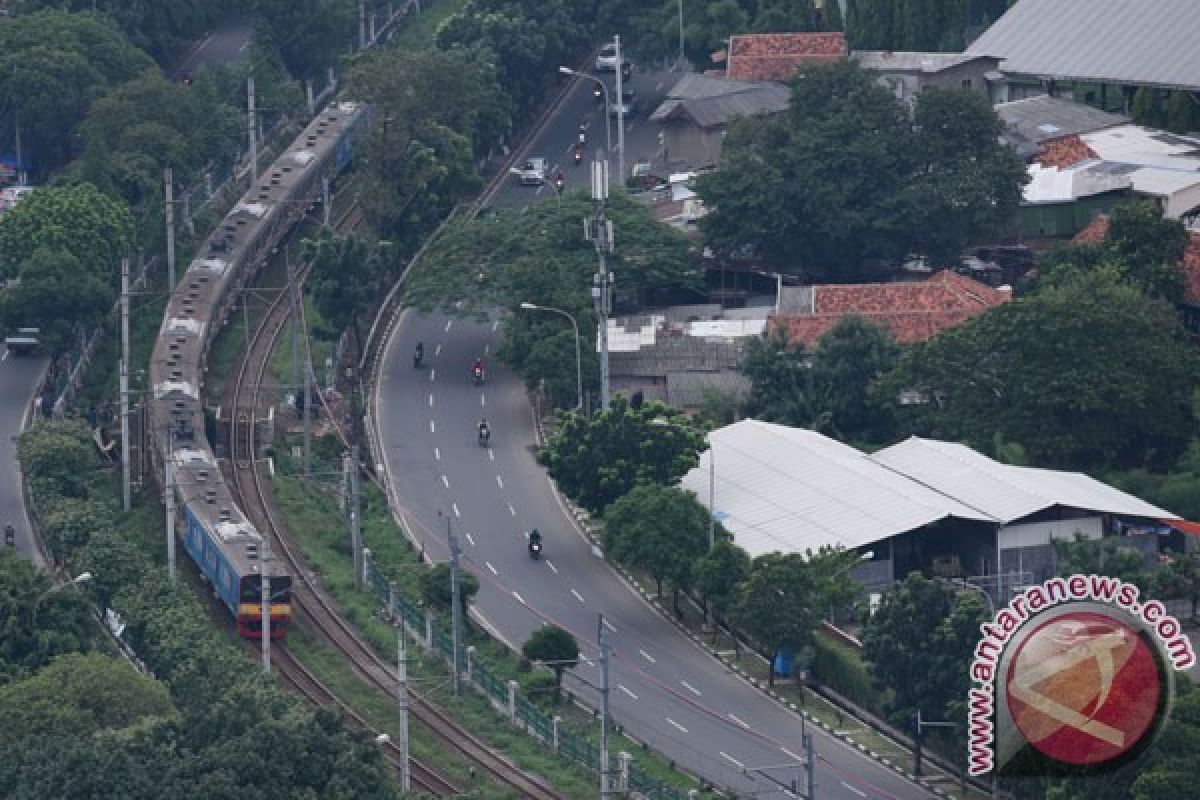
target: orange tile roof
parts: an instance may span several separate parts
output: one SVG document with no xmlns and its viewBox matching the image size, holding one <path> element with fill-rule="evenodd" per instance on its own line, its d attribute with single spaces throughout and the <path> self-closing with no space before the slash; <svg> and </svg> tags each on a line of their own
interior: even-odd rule
<svg viewBox="0 0 1200 800">
<path fill-rule="evenodd" d="M 1109 216 L 1099 212 L 1086 227 L 1081 230 L 1073 237 L 1072 242 L 1076 244 L 1097 243 L 1104 241 L 1107 235 L 1109 224 Z"/>
<path fill-rule="evenodd" d="M 1066 168 L 1083 161 L 1097 159 L 1099 155 L 1077 135 L 1073 135 L 1043 142 L 1039 153 L 1035 160 L 1043 166 L 1048 167 Z"/>
<path fill-rule="evenodd" d="M 730 37 L 726 71 L 726 76 L 732 79 L 747 81 L 787 81 L 794 75 L 798 67 L 805 63 L 822 63 L 845 58 L 848 53 L 844 34 L 840 32 L 822 33 L 787 33 L 741 34 Z"/>
<path fill-rule="evenodd" d="M 863 317 L 886 328 L 899 343 L 908 344 L 927 340 L 943 330 L 959 324 L 1011 299 L 1011 292 L 998 290 L 949 270 L 944 270 L 921 282 L 842 285 L 820 285 L 814 287 L 814 314 L 771 315 L 768 329 L 773 333 L 783 329 L 791 342 L 802 343 L 810 349 L 841 317 L 852 314 Z"/>
</svg>

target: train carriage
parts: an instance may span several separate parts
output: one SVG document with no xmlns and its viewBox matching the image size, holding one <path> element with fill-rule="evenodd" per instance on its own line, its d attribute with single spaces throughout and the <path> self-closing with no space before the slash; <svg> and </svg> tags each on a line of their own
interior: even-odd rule
<svg viewBox="0 0 1200 800">
<path fill-rule="evenodd" d="M 348 165 L 354 141 L 366 122 L 367 108 L 355 103 L 338 103 L 323 110 L 247 192 L 218 226 L 171 294 L 151 359 L 150 374 L 153 390 L 150 407 L 159 467 L 171 466 L 171 488 L 183 513 L 183 546 L 235 619 L 241 636 L 260 637 L 263 538 L 233 501 L 205 433 L 202 395 L 208 350 L 235 303 L 238 291 L 250 280 L 279 241 L 318 198 L 324 181 Z M 291 615 L 291 578 L 274 564 L 269 569 L 271 638 L 284 637 Z"/>
</svg>

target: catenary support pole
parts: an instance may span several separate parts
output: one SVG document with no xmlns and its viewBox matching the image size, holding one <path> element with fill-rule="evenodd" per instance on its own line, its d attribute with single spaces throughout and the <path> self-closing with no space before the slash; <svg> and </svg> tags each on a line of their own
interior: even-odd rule
<svg viewBox="0 0 1200 800">
<path fill-rule="evenodd" d="M 175 495 L 173 461 L 174 457 L 174 431 L 167 430 L 168 446 L 165 461 L 165 497 L 166 519 L 166 540 L 168 559 L 168 571 L 170 580 L 174 580 L 176 576 L 175 549 Z"/>
<path fill-rule="evenodd" d="M 452 654 L 453 664 L 453 687 L 455 695 L 460 694 L 461 652 L 461 643 L 462 629 L 459 570 L 460 552 L 457 537 L 453 534 L 450 517 L 446 515 L 447 535 L 451 558 L 452 625 L 453 650 Z"/>
<path fill-rule="evenodd" d="M 291 261 L 289 252 L 285 248 L 290 314 L 292 388 L 293 387 L 298 405 L 302 395 L 301 385 L 302 385 L 299 348 L 299 318 L 297 293 L 298 287 L 295 264 Z"/>
<path fill-rule="evenodd" d="M 623 61 L 620 36 L 615 34 L 614 39 L 617 67 L 615 79 L 616 83 L 618 135 L 618 186 L 623 186 L 626 179 L 625 166 L 625 128 L 624 124 L 625 118 L 624 112 L 625 106 L 622 69 Z"/>
<path fill-rule="evenodd" d="M 600 366 L 601 409 L 608 410 L 610 398 L 608 333 L 607 322 L 611 309 L 613 275 L 607 270 L 606 257 L 614 251 L 612 222 L 605 217 L 605 206 L 608 196 L 608 163 L 602 156 L 592 163 L 592 195 L 596 203 L 595 218 L 585 221 L 587 236 L 593 241 L 598 257 L 599 271 L 593 275 L 592 297 L 598 316 L 598 340 L 600 348 Z"/>
<path fill-rule="evenodd" d="M 362 589 L 364 568 L 363 555 L 363 547 L 361 537 L 361 490 L 359 476 L 359 445 L 352 445 L 350 457 L 351 510 L 350 516 L 353 559 L 355 574 L 354 584 L 357 589 Z"/>
<path fill-rule="evenodd" d="M 121 353 L 119 373 L 119 387 L 122 487 L 122 507 L 125 512 L 131 511 L 130 436 L 129 413 L 129 371 L 130 349 L 129 314 L 130 299 L 129 294 L 129 258 L 121 259 L 121 290 L 120 301 L 121 323 Z"/>
<path fill-rule="evenodd" d="M 257 152 L 257 133 L 255 121 L 255 93 L 253 77 L 249 77 L 247 82 L 248 102 L 248 141 L 252 183 L 257 183 L 258 177 Z"/>
<path fill-rule="evenodd" d="M 397 665 L 398 687 L 399 728 L 398 745 L 401 751 L 401 793 L 409 793 L 410 787 L 409 740 L 408 711 L 409 705 L 406 648 L 406 632 L 402 621 L 397 627 Z"/>
<path fill-rule="evenodd" d="M 262 669 L 264 673 L 269 675 L 271 670 L 270 629 L 270 610 L 271 602 L 270 577 L 270 548 L 269 541 L 264 538 L 262 542 L 262 550 L 260 554 L 261 594 L 261 651 Z"/>
<path fill-rule="evenodd" d="M 175 290 L 176 281 L 174 214 L 173 181 L 173 173 L 171 167 L 164 167 L 164 194 L 166 237 L 166 250 L 168 281 L 168 292 Z"/>
<path fill-rule="evenodd" d="M 601 730 L 600 753 L 600 800 L 607 800 L 610 792 L 610 772 L 608 735 L 609 723 L 609 656 L 607 634 L 604 625 L 604 618 L 602 613 L 597 615 L 598 642 L 600 650 L 601 686 Z"/>
</svg>

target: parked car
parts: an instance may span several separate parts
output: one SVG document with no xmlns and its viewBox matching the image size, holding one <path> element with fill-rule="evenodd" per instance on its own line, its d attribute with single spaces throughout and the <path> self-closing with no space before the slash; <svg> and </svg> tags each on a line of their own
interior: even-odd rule
<svg viewBox="0 0 1200 800">
<path fill-rule="evenodd" d="M 528 158 L 522 165 L 519 171 L 519 179 L 521 185 L 530 186 L 541 186 L 545 181 L 548 168 L 547 161 L 544 157 L 537 156 Z"/>
<path fill-rule="evenodd" d="M 618 68 L 617 50 L 615 44 L 610 43 L 603 46 L 597 56 L 594 67 L 595 71 L 602 72 L 615 72 Z"/>
<path fill-rule="evenodd" d="M 636 113 L 639 107 L 639 98 L 633 90 L 629 89 L 625 89 L 622 93 L 620 104 L 614 102 L 610 109 L 610 114 L 616 117 L 620 112 L 626 117 L 631 117 Z"/>
</svg>

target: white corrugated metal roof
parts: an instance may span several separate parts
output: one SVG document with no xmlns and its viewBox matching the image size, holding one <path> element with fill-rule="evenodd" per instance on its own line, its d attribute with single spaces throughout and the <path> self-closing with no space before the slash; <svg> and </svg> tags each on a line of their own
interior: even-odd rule
<svg viewBox="0 0 1200 800">
<path fill-rule="evenodd" d="M 991 55 L 1004 59 L 1001 66 L 1004 71 L 1050 78 L 1071 78 L 1118 84 L 1136 84 L 1200 90 L 1200 18 L 1195 0 L 1020 0 L 966 49 L 970 55 Z"/>
<path fill-rule="evenodd" d="M 1200 139 L 1130 124 L 1126 124 L 1102 130 L 1084 133 L 1080 137 L 1100 158 L 1107 161 L 1195 172 L 1200 171 Z"/>
<path fill-rule="evenodd" d="M 751 557 L 771 552 L 802 552 L 828 544 L 855 549 L 951 516 L 987 522 L 992 518 L 873 462 L 865 453 L 814 432 L 749 419 L 711 432 L 708 439 L 715 452 L 716 480 L 715 513 Z M 684 488 L 695 491 L 701 502 L 707 504 L 710 451 L 701 455 L 701 463 L 681 480 Z"/>
<path fill-rule="evenodd" d="M 1011 466 L 993 460 L 961 444 L 912 437 L 907 440 L 877 452 L 871 457 L 874 461 L 941 493 L 959 500 L 977 510 L 1006 523 L 1020 519 L 1043 509 L 1058 505 L 1106 513 L 1174 520 L 1177 516 L 1080 473 Z"/>
</svg>

